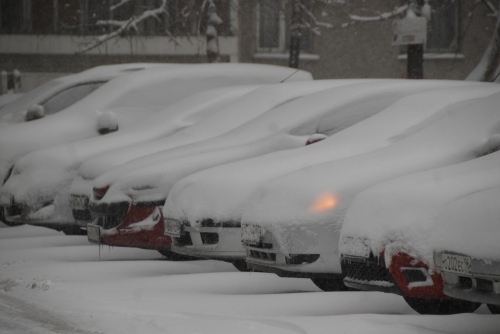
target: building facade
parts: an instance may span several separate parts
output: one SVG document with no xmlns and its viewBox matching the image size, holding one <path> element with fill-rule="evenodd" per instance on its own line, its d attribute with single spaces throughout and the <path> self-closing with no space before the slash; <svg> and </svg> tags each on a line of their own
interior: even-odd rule
<svg viewBox="0 0 500 334">
<path fill-rule="evenodd" d="M 137 25 L 132 34 L 114 38 L 91 50 L 81 53 L 83 49 L 97 37 L 110 33 L 116 27 L 102 22 L 126 21 L 161 5 L 162 0 L 138 0 L 126 2 L 120 6 L 120 0 L 0 0 L 0 70 L 11 71 L 18 68 L 22 76 L 22 87 L 25 91 L 57 76 L 81 71 L 98 65 L 129 62 L 206 62 L 205 20 L 201 7 L 204 0 L 168 0 L 165 13 L 150 18 Z M 392 18 L 382 19 L 380 13 L 388 13 L 406 3 L 402 0 L 344 1 L 327 1 L 301 0 L 304 8 L 301 44 L 300 67 L 313 73 L 315 78 L 406 78 L 406 56 L 404 48 L 391 46 L 392 33 Z M 474 1 L 429 0 L 432 10 L 424 56 L 424 77 L 435 79 L 464 79 L 478 63 L 489 43 L 497 20 L 486 5 L 475 5 Z M 287 0 L 213 0 L 223 23 L 218 28 L 221 60 L 227 62 L 249 62 L 275 64 L 287 66 L 290 35 L 290 8 Z"/>
</svg>

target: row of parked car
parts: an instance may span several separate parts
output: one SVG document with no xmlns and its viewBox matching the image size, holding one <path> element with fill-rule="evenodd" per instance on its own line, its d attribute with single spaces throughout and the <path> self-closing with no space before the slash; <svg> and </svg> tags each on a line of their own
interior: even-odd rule
<svg viewBox="0 0 500 334">
<path fill-rule="evenodd" d="M 52 81 L 0 108 L 0 171 L 4 181 L 0 191 L 1 219 L 9 225 L 25 223 L 53 228 L 69 234 L 85 233 L 91 243 L 154 249 L 171 259 L 206 258 L 232 262 L 237 269 L 270 272 L 283 277 L 309 278 L 324 291 L 359 289 L 398 293 L 419 313 L 446 314 L 473 311 L 485 302 L 493 313 L 500 312 L 500 205 L 500 85 L 486 83 L 430 80 L 355 79 L 349 80 L 312 80 L 310 73 L 275 66 L 248 64 L 171 65 L 159 64 L 126 64 L 101 67 Z"/>
</svg>

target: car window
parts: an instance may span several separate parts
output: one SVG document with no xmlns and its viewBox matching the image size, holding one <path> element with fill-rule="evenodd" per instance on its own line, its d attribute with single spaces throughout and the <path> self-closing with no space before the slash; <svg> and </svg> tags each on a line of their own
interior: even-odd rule
<svg viewBox="0 0 500 334">
<path fill-rule="evenodd" d="M 62 110 L 70 106 L 78 101 L 82 99 L 97 89 L 101 86 L 107 82 L 105 81 L 101 81 L 99 82 L 92 82 L 80 84 L 70 87 L 58 93 L 41 103 L 44 108 L 45 115 L 53 114 Z"/>
</svg>

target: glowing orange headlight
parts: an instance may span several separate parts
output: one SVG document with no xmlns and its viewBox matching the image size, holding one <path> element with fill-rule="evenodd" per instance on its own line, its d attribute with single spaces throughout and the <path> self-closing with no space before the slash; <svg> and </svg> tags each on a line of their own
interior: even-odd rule
<svg viewBox="0 0 500 334">
<path fill-rule="evenodd" d="M 333 209 L 336 205 L 338 200 L 337 199 L 334 194 L 333 194 L 329 192 L 325 192 L 321 194 L 320 194 L 312 204 L 310 207 L 310 211 L 315 212 L 322 212 L 327 211 Z"/>
</svg>

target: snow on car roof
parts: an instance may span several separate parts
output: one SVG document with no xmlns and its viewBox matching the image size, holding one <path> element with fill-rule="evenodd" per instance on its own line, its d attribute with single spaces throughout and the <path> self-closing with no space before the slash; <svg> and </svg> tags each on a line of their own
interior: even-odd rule
<svg viewBox="0 0 500 334">
<path fill-rule="evenodd" d="M 181 178 L 199 170 L 234 161 L 249 158 L 276 151 L 303 146 L 310 135 L 315 134 L 319 127 L 323 127 L 324 133 L 330 134 L 359 121 L 382 110 L 401 96 L 409 93 L 419 86 L 408 81 L 387 80 L 378 82 L 370 81 L 333 88 L 307 96 L 275 109 L 221 136 L 215 138 L 200 145 L 196 145 L 187 150 L 181 147 L 177 152 L 170 152 L 169 159 L 162 163 L 156 164 L 150 163 L 146 168 L 122 174 L 113 173 L 113 177 L 124 175 L 108 191 L 103 200 L 109 200 L 115 196 L 123 198 L 124 191 L 136 200 L 153 200 L 164 199 L 175 182 Z M 355 112 L 349 107 L 361 97 L 367 98 L 364 102 L 371 104 L 370 108 L 360 108 Z M 93 186 L 102 187 L 112 183 L 102 182 L 103 177 L 95 181 Z M 374 95 L 382 95 L 381 101 L 373 101 Z M 430 85 L 421 83 L 421 87 Z M 115 191 L 121 195 L 114 195 Z M 304 113 L 306 107 L 308 112 Z"/>
<path fill-rule="evenodd" d="M 142 71 L 134 72 L 114 78 L 84 98 L 62 111 L 50 116 L 30 122 L 9 125 L 3 128 L 0 137 L 0 177 L 4 177 L 14 160 L 18 157 L 34 150 L 74 141 L 98 135 L 96 128 L 96 124 L 99 117 L 104 111 L 112 111 L 117 115 L 119 128 L 122 129 L 132 124 L 149 113 L 164 109 L 168 105 L 177 102 L 190 95 L 203 90 L 233 85 L 258 84 L 279 82 L 294 73 L 288 80 L 293 81 L 311 80 L 310 73 L 277 66 L 250 64 L 194 64 L 190 65 L 165 66 L 146 69 Z"/>
<path fill-rule="evenodd" d="M 265 86 L 256 89 L 216 112 L 196 124 L 182 130 L 167 138 L 145 144 L 125 148 L 97 156 L 84 162 L 80 168 L 79 173 L 87 179 L 95 178 L 110 169 L 133 159 L 175 147 L 207 139 L 226 132 L 272 109 L 297 98 L 329 87 L 335 83 L 323 80 L 319 80 L 311 82 L 294 82 Z M 133 169 L 139 167 L 134 165 Z"/>
<path fill-rule="evenodd" d="M 63 76 L 50 81 L 24 94 L 23 99 L 18 99 L 6 105 L 2 109 L 2 118 L 0 118 L 0 122 L 13 121 L 17 122 L 24 121 L 24 113 L 32 104 L 40 104 L 43 100 L 47 99 L 58 92 L 69 87 L 79 84 L 90 82 L 107 81 L 118 76 L 129 73 L 131 69 L 144 69 L 162 66 L 167 67 L 180 66 L 176 64 L 142 63 L 128 63 L 126 64 L 99 66 L 79 73 Z"/>
<path fill-rule="evenodd" d="M 378 149 L 394 143 L 420 128 L 436 117 L 438 112 L 457 102 L 491 94 L 498 92 L 498 88 L 492 85 L 476 84 L 472 86 L 462 82 L 418 82 L 406 93 L 378 114 L 352 126 L 316 144 L 291 150 L 281 151 L 212 168 L 193 174 L 177 182 L 170 193 L 165 206 L 164 215 L 179 220 L 194 224 L 205 219 L 225 222 L 240 221 L 244 205 L 254 190 L 278 177 L 299 169 L 328 161 L 336 160 Z M 381 90 L 378 95 L 370 96 L 368 107 L 363 99 L 346 110 L 353 114 L 367 108 L 375 109 L 384 99 L 386 91 Z"/>
<path fill-rule="evenodd" d="M 482 217 L 486 219 L 485 224 L 491 223 L 491 211 L 479 212 L 483 207 L 479 201 L 472 201 L 466 204 L 467 195 L 492 187 L 500 186 L 500 151 L 495 153 L 457 164 L 401 177 L 377 185 L 359 194 L 354 201 L 347 213 L 340 238 L 353 238 L 365 240 L 365 244 L 377 255 L 384 251 L 389 266 L 392 256 L 400 252 L 404 252 L 423 261 L 433 269 L 432 246 L 429 238 L 436 240 L 440 248 L 444 245 L 449 246 L 456 242 L 461 241 L 482 240 L 471 247 L 476 251 L 482 248 L 484 238 L 470 239 L 462 233 L 474 229 L 480 229 L 476 234 L 487 232 L 487 230 L 481 230 L 478 224 Z M 453 213 L 454 221 L 443 222 L 444 232 L 442 228 L 438 228 L 438 222 L 450 213 L 449 208 Z M 463 209 L 472 209 L 468 214 L 465 210 L 456 210 L 457 204 L 464 205 Z M 479 215 L 470 221 L 472 211 Z M 500 248 L 496 246 L 497 254 L 500 254 Z M 462 213 L 462 217 L 457 216 L 458 211 Z M 341 242 L 340 251 L 345 246 Z M 498 226 L 498 215 L 495 223 Z M 464 247 L 472 248 L 466 244 Z"/>
<path fill-rule="evenodd" d="M 295 120 L 292 114 L 287 115 L 287 111 L 295 110 L 302 112 L 302 107 L 293 109 L 296 103 L 304 96 L 333 87 L 353 84 L 362 81 L 358 80 L 319 80 L 312 82 L 270 86 L 259 90 L 248 96 L 242 101 L 236 101 L 236 106 L 230 106 L 215 119 L 211 126 L 216 126 L 220 120 L 226 123 L 230 121 L 233 125 L 237 124 L 241 125 L 223 134 L 200 143 L 195 143 L 159 152 L 150 156 L 138 158 L 110 171 L 96 179 L 94 183 L 96 187 L 106 186 L 112 183 L 121 175 L 161 162 L 210 150 L 238 145 L 237 139 L 244 143 L 248 140 L 260 136 L 256 129 L 260 129 L 264 136 L 269 133 L 277 131 L 277 124 L 273 120 L 267 121 L 267 115 L 272 114 L 277 121 L 285 117 L 289 123 Z M 242 129 L 248 129 L 247 133 L 242 133 Z M 263 116 L 266 121 L 260 121 Z M 305 117 L 312 117 L 307 113 Z M 239 110 L 234 111 L 235 107 Z"/>
<path fill-rule="evenodd" d="M 337 233 L 342 225 L 344 216 L 353 199 L 359 192 L 386 180 L 422 171 L 458 163 L 475 158 L 485 148 L 485 141 L 500 120 L 500 114 L 497 107 L 500 102 L 500 92 L 488 97 L 457 103 L 435 122 L 395 144 L 372 152 L 340 160 L 308 167 L 281 177 L 255 191 L 245 206 L 242 215 L 242 224 L 256 224 L 275 230 L 282 240 L 281 249 L 286 254 L 290 252 L 297 253 L 306 252 L 309 245 L 297 243 L 297 233 L 302 228 L 307 230 L 307 226 L 315 225 L 326 231 Z M 336 242 L 332 239 L 331 252 L 336 253 Z M 371 217 L 365 217 L 370 221 Z"/>
</svg>

